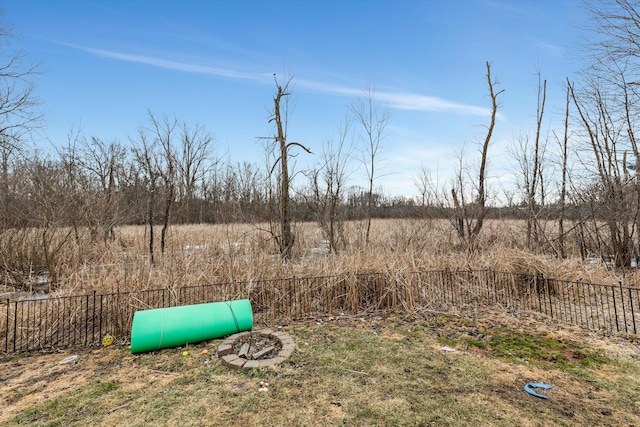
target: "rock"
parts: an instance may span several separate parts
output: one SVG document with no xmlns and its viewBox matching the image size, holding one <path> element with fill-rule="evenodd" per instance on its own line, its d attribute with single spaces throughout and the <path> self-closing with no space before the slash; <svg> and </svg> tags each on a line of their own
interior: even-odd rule
<svg viewBox="0 0 640 427">
<path fill-rule="evenodd" d="M 68 364 L 75 364 L 77 361 L 79 357 L 78 355 L 73 355 L 66 358 L 59 362 L 61 365 Z"/>
</svg>

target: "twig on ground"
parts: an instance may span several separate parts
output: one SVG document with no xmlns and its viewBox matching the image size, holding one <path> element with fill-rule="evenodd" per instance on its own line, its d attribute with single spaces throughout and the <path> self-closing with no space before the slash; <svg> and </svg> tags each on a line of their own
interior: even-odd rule
<svg viewBox="0 0 640 427">
<path fill-rule="evenodd" d="M 117 410 L 125 408 L 131 405 L 133 403 L 131 402 L 124 404 L 111 409 L 109 412 L 110 413 L 115 412 Z"/>
<path fill-rule="evenodd" d="M 181 375 L 180 373 L 157 370 L 151 369 L 149 371 L 151 372 L 163 374 L 172 375 Z"/>
</svg>

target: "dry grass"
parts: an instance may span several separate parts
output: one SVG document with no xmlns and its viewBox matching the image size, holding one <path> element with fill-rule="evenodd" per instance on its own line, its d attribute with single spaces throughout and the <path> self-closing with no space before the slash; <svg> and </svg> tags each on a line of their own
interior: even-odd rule
<svg viewBox="0 0 640 427">
<path fill-rule="evenodd" d="M 66 243 L 55 255 L 56 294 L 82 294 L 95 290 L 102 293 L 142 289 L 147 289 L 275 278 L 320 276 L 353 273 L 434 270 L 468 270 L 489 269 L 530 274 L 544 273 L 547 277 L 596 283 L 614 284 L 621 280 L 632 286 L 639 282 L 636 274 L 626 271 L 615 272 L 599 264 L 586 264 L 574 257 L 563 261 L 551 255 L 536 255 L 523 250 L 524 222 L 497 220 L 487 222 L 480 239 L 481 252 L 469 253 L 459 249 L 457 239 L 449 223 L 444 220 L 390 220 L 373 221 L 370 246 L 365 247 L 362 242 L 362 222 L 346 223 L 346 233 L 349 243 L 348 248 L 337 255 L 323 255 L 322 235 L 315 223 L 298 223 L 294 229 L 297 236 L 296 256 L 286 264 L 280 261 L 275 244 L 266 231 L 266 224 L 189 225 L 170 227 L 165 255 L 156 254 L 156 263 L 152 266 L 149 259 L 144 226 L 131 226 L 118 228 L 115 241 L 91 243 L 86 235 L 77 240 L 68 238 L 68 233 L 59 232 L 58 236 L 66 236 Z M 11 278 L 5 278 L 0 293 L 13 290 Z M 24 249 L 21 256 L 27 257 L 26 264 L 38 264 L 36 253 L 31 261 Z"/>
<path fill-rule="evenodd" d="M 58 230 L 56 235 L 64 239 L 65 245 L 55 242 L 55 262 L 49 263 L 55 270 L 50 296 L 82 296 L 64 299 L 53 298 L 42 302 L 11 307 L 0 299 L 0 348 L 24 350 L 93 340 L 105 330 L 126 340 L 133 311 L 163 305 L 172 298 L 173 303 L 194 303 L 225 299 L 250 298 L 256 311 L 271 318 L 294 318 L 317 312 L 347 311 L 354 313 L 385 308 L 410 312 L 435 308 L 406 273 L 449 270 L 472 271 L 489 270 L 525 274 L 543 274 L 547 277 L 592 283 L 637 285 L 639 276 L 634 272 L 614 271 L 597 264 L 587 264 L 575 259 L 561 260 L 548 255 L 535 255 L 521 249 L 524 221 L 488 221 L 480 238 L 481 252 L 470 253 L 456 247 L 457 238 L 448 222 L 431 220 L 377 220 L 372 225 L 372 240 L 368 246 L 362 244 L 363 224 L 357 221 L 346 224 L 347 248 L 336 255 L 324 252 L 321 232 L 315 223 L 296 224 L 297 243 L 295 256 L 284 264 L 278 255 L 277 247 L 266 231 L 266 224 L 195 225 L 170 227 L 166 254 L 156 254 L 156 262 L 152 265 L 149 259 L 144 227 L 123 227 L 117 230 L 115 241 L 97 242 L 81 234 L 76 237 L 68 230 Z M 278 288 L 265 279 L 329 277 L 326 282 L 297 280 L 295 287 L 285 280 Z M 159 288 L 164 291 L 96 299 L 88 296 Z M 16 251 L 27 257 L 28 239 L 37 239 L 38 233 L 32 231 L 21 236 L 21 249 Z M 16 286 L 6 277 L 0 294 L 31 286 Z M 377 278 L 362 273 L 374 273 L 386 283 L 384 287 Z M 194 291 L 199 285 L 230 284 L 226 286 L 200 286 L 201 292 Z M 427 296 L 438 296 L 432 288 Z M 35 257 L 26 264 L 36 265 Z M 438 309 L 447 310 L 441 303 Z M 514 282 L 510 286 L 522 286 Z"/>
<path fill-rule="evenodd" d="M 398 316 L 344 317 L 316 319 L 281 326 L 297 343 L 296 351 L 283 365 L 270 369 L 250 371 L 230 371 L 211 355 L 220 341 L 216 340 L 189 346 L 190 356 L 181 356 L 183 349 L 171 349 L 133 356 L 122 346 L 94 350 L 76 349 L 80 361 L 74 365 L 58 365 L 71 352 L 11 358 L 0 363 L 0 422 L 4 425 L 121 425 L 140 426 L 144 425 L 403 426 L 450 426 L 639 425 L 640 419 L 638 343 L 607 339 L 525 317 L 512 317 L 500 311 L 472 319 L 448 315 L 433 315 L 415 319 Z M 524 383 L 541 380 L 554 386 L 544 401 L 523 392 Z M 268 392 L 258 392 L 260 380 L 270 383 Z M 439 350 L 444 344 L 458 348 L 455 354 Z M 207 347 L 209 355 L 200 354 Z"/>
</svg>

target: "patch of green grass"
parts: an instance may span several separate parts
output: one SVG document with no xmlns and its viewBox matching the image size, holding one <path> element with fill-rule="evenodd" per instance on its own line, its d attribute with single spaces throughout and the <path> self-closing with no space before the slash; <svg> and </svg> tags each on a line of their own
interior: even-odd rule
<svg viewBox="0 0 640 427">
<path fill-rule="evenodd" d="M 573 350 L 574 355 L 579 359 L 578 364 L 583 367 L 598 367 L 607 364 L 612 365 L 616 365 L 617 363 L 609 357 L 605 355 L 600 352 L 584 348 Z"/>
<path fill-rule="evenodd" d="M 112 381 L 102 382 L 100 381 L 87 391 L 86 396 L 87 399 L 91 400 L 95 399 L 112 392 L 119 389 L 120 386 Z"/>
<path fill-rule="evenodd" d="M 447 337 L 441 337 L 443 336 L 436 338 L 436 341 L 440 344 L 452 347 L 458 346 L 457 345 L 459 341 L 456 339 L 449 338 Z"/>
<path fill-rule="evenodd" d="M 605 364 L 613 363 L 611 359 L 599 352 L 579 347 L 574 344 L 563 343 L 549 338 L 541 337 L 528 333 L 523 333 L 503 328 L 496 328 L 486 332 L 484 339 L 468 338 L 465 341 L 469 346 L 491 351 L 493 355 L 514 363 L 532 363 L 542 365 L 554 364 L 561 369 L 570 369 L 578 367 L 595 367 Z"/>
<path fill-rule="evenodd" d="M 555 341 L 517 332 L 504 329 L 496 329 L 492 335 L 489 344 L 491 348 L 498 356 L 511 360 L 515 360 L 519 359 L 529 361 L 534 361 L 543 360 L 548 361 L 555 360 L 559 357 L 563 357 L 562 352 L 565 346 Z"/>
<path fill-rule="evenodd" d="M 471 347 L 476 347 L 481 349 L 485 349 L 488 347 L 488 343 L 484 341 L 478 339 L 474 339 L 471 338 L 464 341 Z"/>
</svg>

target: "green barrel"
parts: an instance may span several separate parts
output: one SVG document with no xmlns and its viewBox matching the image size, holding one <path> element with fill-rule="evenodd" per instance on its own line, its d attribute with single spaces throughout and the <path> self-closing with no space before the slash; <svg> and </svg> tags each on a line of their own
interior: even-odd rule
<svg viewBox="0 0 640 427">
<path fill-rule="evenodd" d="M 235 333 L 251 330 L 253 325 L 253 315 L 250 301 L 246 299 L 226 302 L 218 302 L 138 311 L 134 313 L 131 334 L 131 353 L 141 353 L 166 348 L 181 346 L 186 344 L 224 337 Z"/>
</svg>

